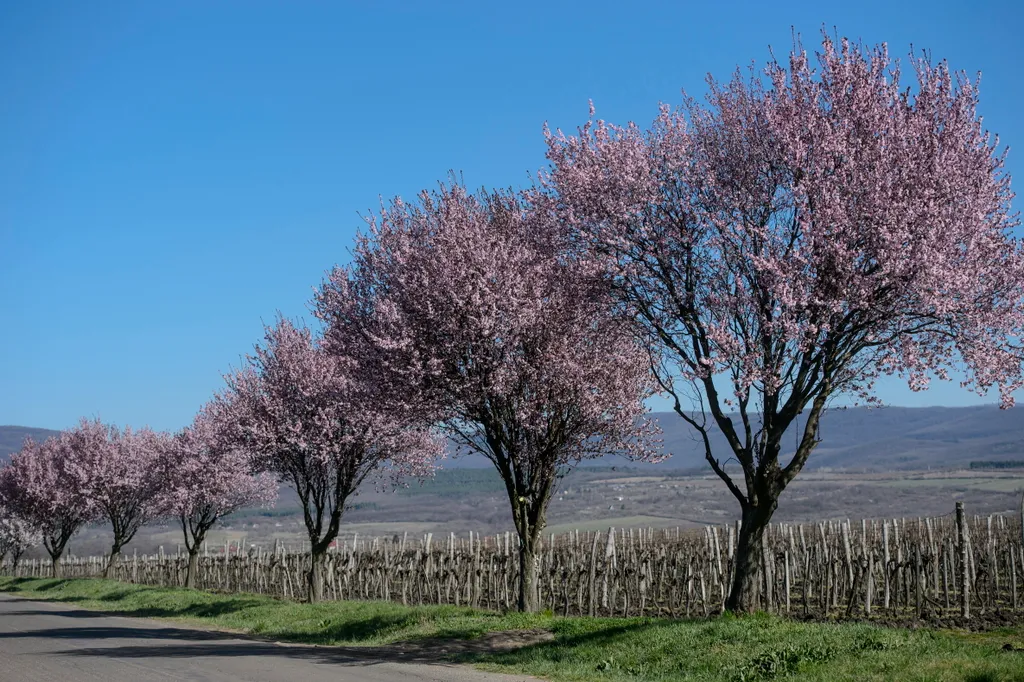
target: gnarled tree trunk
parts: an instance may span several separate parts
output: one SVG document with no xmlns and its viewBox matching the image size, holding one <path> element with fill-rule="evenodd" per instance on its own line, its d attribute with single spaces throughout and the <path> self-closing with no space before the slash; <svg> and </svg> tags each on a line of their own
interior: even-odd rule
<svg viewBox="0 0 1024 682">
<path fill-rule="evenodd" d="M 186 574 L 185 587 L 193 590 L 196 586 L 198 567 L 198 558 L 199 548 L 197 543 L 195 546 L 188 548 L 188 562 Z"/>
<path fill-rule="evenodd" d="M 104 569 L 103 578 L 107 579 L 111 578 L 114 570 L 117 565 L 123 544 L 116 541 L 113 545 Z"/>
<path fill-rule="evenodd" d="M 318 552 L 311 552 L 311 566 L 308 580 L 309 584 L 308 601 L 314 603 L 323 601 L 324 595 L 325 568 L 326 566 L 326 551 L 320 551 Z"/>
<path fill-rule="evenodd" d="M 540 610 L 539 584 L 536 557 L 536 538 L 530 538 L 526 539 L 520 538 L 521 545 L 519 553 L 520 569 L 520 586 L 518 602 L 518 610 L 522 612 L 535 612 Z"/>
<path fill-rule="evenodd" d="M 520 543 L 519 552 L 519 591 L 517 607 L 520 612 L 535 612 L 540 610 L 539 580 L 537 566 L 537 554 L 541 533 L 546 524 L 546 508 L 550 498 L 551 484 L 549 483 L 541 487 L 531 500 L 522 490 L 513 495 L 513 516 Z"/>
<path fill-rule="evenodd" d="M 766 508 L 747 504 L 743 506 L 741 523 L 735 557 L 734 575 L 729 595 L 725 605 L 726 610 L 736 613 L 748 613 L 760 610 L 761 606 L 760 596 L 761 588 L 761 565 L 764 534 L 776 505 L 772 503 Z"/>
</svg>

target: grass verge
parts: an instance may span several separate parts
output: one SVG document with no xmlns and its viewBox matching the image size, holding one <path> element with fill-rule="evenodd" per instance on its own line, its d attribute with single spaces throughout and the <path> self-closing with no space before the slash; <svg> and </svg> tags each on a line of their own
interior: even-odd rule
<svg viewBox="0 0 1024 682">
<path fill-rule="evenodd" d="M 453 656 L 494 671 L 525 673 L 560 681 L 624 680 L 643 681 L 858 680 L 989 682 L 1024 680 L 1024 631 L 1015 628 L 976 634 L 927 630 L 901 630 L 854 623 L 800 623 L 765 615 L 690 621 L 643 618 L 563 618 L 542 614 L 497 614 L 459 607 L 411 607 L 379 602 L 336 602 L 308 605 L 253 595 L 221 595 L 191 590 L 137 586 L 102 580 L 0 579 L 0 590 L 29 598 L 71 602 L 86 608 L 123 615 L 169 619 L 183 623 L 269 637 L 283 641 L 345 645 L 405 646 L 418 641 L 440 639 L 475 640 L 489 633 L 539 629 L 553 634 L 554 639 L 509 651 L 467 650 Z"/>
</svg>

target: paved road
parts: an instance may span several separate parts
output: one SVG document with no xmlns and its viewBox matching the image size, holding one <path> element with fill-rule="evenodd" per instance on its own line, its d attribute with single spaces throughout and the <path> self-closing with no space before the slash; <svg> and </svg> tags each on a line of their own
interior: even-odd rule
<svg viewBox="0 0 1024 682">
<path fill-rule="evenodd" d="M 239 638 L 235 636 L 180 627 L 165 622 L 107 616 L 58 603 L 28 601 L 0 593 L 0 682 L 166 682 L 170 680 L 272 682 L 519 682 L 533 678 L 488 674 L 438 661 L 436 651 L 402 652 L 386 648 L 376 649 L 287 645 Z"/>
</svg>

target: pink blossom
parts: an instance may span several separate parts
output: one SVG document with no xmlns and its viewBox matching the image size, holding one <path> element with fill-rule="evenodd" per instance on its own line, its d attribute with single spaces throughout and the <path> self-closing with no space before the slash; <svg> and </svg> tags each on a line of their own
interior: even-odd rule
<svg viewBox="0 0 1024 682">
<path fill-rule="evenodd" d="M 590 262 L 564 243 L 558 220 L 541 197 L 498 192 L 472 196 L 459 186 L 442 186 L 438 192 L 421 194 L 416 205 L 396 200 L 370 220 L 371 233 L 358 242 L 353 267 L 336 269 L 317 295 L 317 315 L 328 324 L 327 345 L 338 357 L 350 358 L 378 383 L 399 409 L 441 429 L 462 449 L 487 455 L 505 481 L 525 561 L 532 562 L 532 551 L 545 522 L 545 510 L 557 478 L 581 460 L 619 452 L 637 459 L 656 458 L 642 400 L 653 390 L 648 370 L 649 356 L 633 334 L 630 321 L 615 314 L 606 282 Z M 528 583 L 521 594 L 521 608 L 532 607 Z"/>
<path fill-rule="evenodd" d="M 283 318 L 265 332 L 265 343 L 256 347 L 245 368 L 228 377 L 229 394 L 226 398 L 234 408 L 238 440 L 249 452 L 257 469 L 268 472 L 295 489 L 300 500 L 313 555 L 310 598 L 317 601 L 322 595 L 321 560 L 338 533 L 345 505 L 368 476 L 386 469 L 397 477 L 409 474 L 423 476 L 431 473 L 435 461 L 443 454 L 442 444 L 426 428 L 405 417 L 375 390 L 375 385 L 360 381 L 351 356 L 328 354 L 307 328 L 299 328 Z"/>
<path fill-rule="evenodd" d="M 78 427 L 50 438 L 40 444 L 28 439 L 20 451 L 12 455 L 9 463 L 0 470 L 0 504 L 40 533 L 43 545 L 51 556 L 55 578 L 60 576 L 60 559 L 69 541 L 82 526 L 98 517 L 99 509 L 91 499 L 80 490 L 72 470 L 72 464 L 88 449 L 94 447 L 97 434 L 89 423 L 84 420 Z"/>
<path fill-rule="evenodd" d="M 28 521 L 9 509 L 0 504 L 0 564 L 7 556 L 11 556 L 11 567 L 16 569 L 24 552 L 31 547 L 40 543 L 42 538 L 38 530 Z"/>
<path fill-rule="evenodd" d="M 190 562 L 186 583 L 190 587 L 194 584 L 196 558 L 208 531 L 221 518 L 245 507 L 273 504 L 277 496 L 277 485 L 272 476 L 253 473 L 251 453 L 238 442 L 236 430 L 238 407 L 226 394 L 218 394 L 200 410 L 191 425 L 164 442 L 160 456 L 160 474 L 164 483 L 153 502 L 160 514 L 176 517 L 181 525 Z"/>
<path fill-rule="evenodd" d="M 906 88 L 884 45 L 871 49 L 826 37 L 815 61 L 797 45 L 787 64 L 771 63 L 762 76 L 737 74 L 725 84 L 710 78 L 706 104 L 686 97 L 678 110 L 663 106 L 649 130 L 591 120 L 574 135 L 547 132 L 550 170 L 541 174 L 541 184 L 575 239 L 603 262 L 624 304 L 631 309 L 663 356 L 653 366 L 663 387 L 677 398 L 677 412 L 705 437 L 707 410 L 730 442 L 730 452 L 705 455 L 744 508 L 743 556 L 756 557 L 762 531 L 783 489 L 799 471 L 817 442 L 817 420 L 830 398 L 845 393 L 872 402 L 874 381 L 881 374 L 903 375 L 913 390 L 926 390 L 929 376 L 948 377 L 947 367 L 965 370 L 965 385 L 983 393 L 996 387 L 1004 408 L 1013 405 L 1012 393 L 1023 385 L 1021 340 L 1024 328 L 1024 247 L 1012 232 L 1018 223 L 999 141 L 982 128 L 976 82 L 925 59 L 912 59 L 914 89 Z M 800 442 L 788 465 L 779 463 L 782 435 L 805 409 Z M 744 477 L 734 481 L 721 462 L 735 457 Z M 741 569 L 734 590 L 749 588 L 748 575 Z M 721 406 L 735 405 L 739 414 L 726 414 Z"/>
<path fill-rule="evenodd" d="M 159 467 L 159 457 L 168 437 L 146 428 L 136 431 L 127 426 L 122 430 L 104 424 L 98 420 L 82 420 L 76 431 L 79 445 L 74 459 L 67 463 L 68 472 L 79 492 L 90 500 L 111 524 L 113 539 L 107 571 L 112 566 L 124 545 L 131 541 L 141 526 L 154 518 L 158 510 L 153 503 L 163 483 Z"/>
</svg>

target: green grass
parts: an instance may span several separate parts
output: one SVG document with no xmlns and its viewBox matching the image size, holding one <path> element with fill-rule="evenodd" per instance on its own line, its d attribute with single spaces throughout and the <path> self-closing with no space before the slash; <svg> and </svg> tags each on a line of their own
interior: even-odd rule
<svg viewBox="0 0 1024 682">
<path fill-rule="evenodd" d="M 496 671 L 524 673 L 559 681 L 794 680 L 873 680 L 986 682 L 1024 680 L 1024 629 L 1005 629 L 982 633 L 968 633 L 889 629 L 858 623 L 800 623 L 766 615 L 691 621 L 659 619 L 561 618 L 543 614 L 497 614 L 456 607 L 410 607 L 378 602 L 336 602 L 308 605 L 251 595 L 220 595 L 190 590 L 144 587 L 99 580 L 0 579 L 0 589 L 34 599 L 54 599 L 112 613 L 170 619 L 186 623 L 253 634 L 280 640 L 323 644 L 382 645 L 436 638 L 470 640 L 491 632 L 536 629 L 553 632 L 554 640 L 506 652 L 470 651 L 458 654 L 460 659 Z"/>
</svg>

